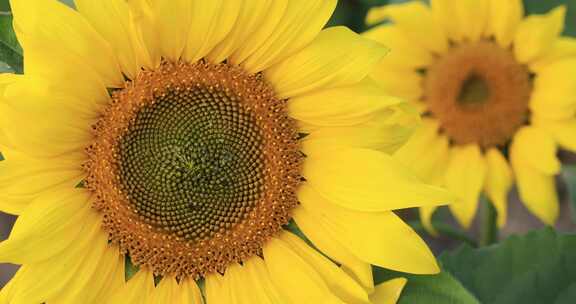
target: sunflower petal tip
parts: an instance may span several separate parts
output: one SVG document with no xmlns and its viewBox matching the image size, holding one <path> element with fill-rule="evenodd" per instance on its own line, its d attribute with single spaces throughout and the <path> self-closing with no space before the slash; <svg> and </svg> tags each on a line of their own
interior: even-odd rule
<svg viewBox="0 0 576 304">
<path fill-rule="evenodd" d="M 365 23 L 368 25 L 374 25 L 381 22 L 387 18 L 387 8 L 386 6 L 382 6 L 380 7 L 376 7 L 369 10 L 367 16 L 366 14 Z"/>
<path fill-rule="evenodd" d="M 555 17 L 564 20 L 567 12 L 567 8 L 565 4 L 563 4 L 558 6 L 551 11 L 551 14 Z"/>
<path fill-rule="evenodd" d="M 430 274 L 438 274 L 442 271 L 441 270 L 436 260 L 435 259 L 432 265 L 431 264 L 431 269 Z"/>
</svg>

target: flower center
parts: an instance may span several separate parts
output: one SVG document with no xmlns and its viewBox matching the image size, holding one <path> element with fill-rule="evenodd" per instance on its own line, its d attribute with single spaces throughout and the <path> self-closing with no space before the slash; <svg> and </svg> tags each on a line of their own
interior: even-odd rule
<svg viewBox="0 0 576 304">
<path fill-rule="evenodd" d="M 132 207 L 148 223 L 167 232 L 172 232 L 188 240 L 198 241 L 208 238 L 245 219 L 262 197 L 264 189 L 264 155 L 257 152 L 263 150 L 263 135 L 256 123 L 256 118 L 231 96 L 202 87 L 179 92 L 171 90 L 158 97 L 155 102 L 140 109 L 127 132 L 119 142 L 119 166 L 121 191 L 130 195 Z"/>
<path fill-rule="evenodd" d="M 512 53 L 490 41 L 482 41 L 477 43 L 456 46 L 443 56 L 427 70 L 424 82 L 425 100 L 431 115 L 440 121 L 441 130 L 446 133 L 453 143 L 458 145 L 477 144 L 484 148 L 506 145 L 518 129 L 528 121 L 529 113 L 528 104 L 532 89 L 530 74 L 527 68 L 516 61 Z"/>
<path fill-rule="evenodd" d="M 240 262 L 255 254 L 259 254 L 263 244 L 290 220 L 290 211 L 297 203 L 296 190 L 300 182 L 300 168 L 302 160 L 296 125 L 287 115 L 285 100 L 276 99 L 274 92 L 259 75 L 248 75 L 239 68 L 226 64 L 165 62 L 157 70 L 143 72 L 123 89 L 114 93 L 112 102 L 95 128 L 95 140 L 89 149 L 90 161 L 85 165 L 88 172 L 87 187 L 95 193 L 95 206 L 104 216 L 104 228 L 108 231 L 111 240 L 128 253 L 135 264 L 148 267 L 158 274 L 172 274 L 197 278 L 216 271 L 222 272 L 231 262 Z"/>
</svg>

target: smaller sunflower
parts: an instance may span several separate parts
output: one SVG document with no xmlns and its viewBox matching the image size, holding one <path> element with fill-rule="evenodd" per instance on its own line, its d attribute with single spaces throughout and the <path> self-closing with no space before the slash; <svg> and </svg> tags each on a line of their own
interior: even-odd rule
<svg viewBox="0 0 576 304">
<path fill-rule="evenodd" d="M 561 5 L 545 15 L 525 16 L 522 1 L 480 0 L 453 1 L 449 0 L 431 0 L 430 6 L 418 1 L 376 8 L 369 12 L 367 22 L 372 25 L 388 19 L 390 23 L 373 28 L 363 35 L 389 46 L 391 51 L 371 76 L 392 94 L 406 98 L 417 104 L 424 117 L 423 126 L 395 156 L 429 182 L 445 186 L 457 196 L 457 201 L 449 207 L 462 226 L 469 227 L 476 212 L 480 195 L 484 192 L 497 209 L 499 226 L 505 225 L 507 213 L 507 195 L 515 182 L 522 200 L 528 209 L 546 224 L 553 225 L 558 217 L 558 200 L 554 178 L 562 168 L 556 154 L 559 147 L 576 152 L 576 77 L 569 77 L 576 69 L 576 40 L 561 36 L 566 9 Z M 421 215 L 426 226 L 432 230 L 430 219 L 435 207 L 421 208 Z"/>
</svg>

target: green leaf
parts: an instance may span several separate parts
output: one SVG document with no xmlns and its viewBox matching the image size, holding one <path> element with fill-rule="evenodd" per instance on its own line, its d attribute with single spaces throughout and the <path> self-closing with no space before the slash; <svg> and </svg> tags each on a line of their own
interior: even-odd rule
<svg viewBox="0 0 576 304">
<path fill-rule="evenodd" d="M 501 304 L 514 303 L 532 304 L 551 303 L 566 303 L 566 297 L 570 297 L 575 293 L 574 286 L 576 279 L 576 235 L 558 235 L 553 229 L 549 228 L 543 230 L 532 232 L 524 236 L 514 236 L 497 245 L 476 249 L 465 246 L 454 252 L 440 257 L 443 270 L 453 275 L 462 285 L 479 299 L 481 303 Z"/>
<path fill-rule="evenodd" d="M 359 33 L 365 30 L 365 17 L 368 11 L 368 6 L 358 1 L 339 1 L 335 11 L 332 16 L 327 25 L 328 26 L 334 26 L 343 25 L 348 27 L 354 31 Z"/>
<path fill-rule="evenodd" d="M 387 4 L 392 1 L 386 0 L 359 0 L 360 3 L 364 4 L 364 5 L 369 7 L 376 6 L 382 6 Z"/>
<path fill-rule="evenodd" d="M 448 273 L 444 272 L 437 275 L 411 275 L 387 270 L 379 268 L 374 268 L 374 276 L 376 283 L 380 283 L 396 277 L 406 277 L 408 282 L 402 293 L 399 304 L 419 304 L 446 303 L 469 304 L 480 304 L 480 302 L 456 280 Z"/>
<path fill-rule="evenodd" d="M 0 11 L 3 12 L 10 12 L 11 10 L 9 2 L 9 0 L 0 0 Z"/>
<path fill-rule="evenodd" d="M 439 259 L 443 271 L 438 275 L 414 275 L 396 272 L 374 267 L 374 277 L 377 284 L 399 276 L 409 279 L 399 301 L 400 304 L 431 304 L 440 303 L 475 304 L 508 304 L 512 303 L 533 304 L 575 304 L 576 294 L 576 234 L 559 234 L 551 228 L 530 232 L 523 236 L 514 236 L 496 245 L 475 249 L 466 245 L 451 253 L 443 254 Z"/>
<path fill-rule="evenodd" d="M 571 210 L 572 220 L 576 223 L 576 165 L 565 165 L 562 169 L 562 176 L 567 186 L 571 204 Z"/>
<path fill-rule="evenodd" d="M 568 9 L 567 14 L 565 21 L 565 29 L 564 33 L 571 36 L 576 36 L 576 22 L 573 21 L 576 20 L 576 0 L 524 0 L 525 9 L 527 14 L 543 14 L 548 12 L 554 8 L 560 5 L 566 5 Z"/>
<path fill-rule="evenodd" d="M 4 62 L 9 65 L 12 70 L 17 73 L 23 73 L 23 55 L 22 49 L 19 44 L 17 40 L 13 29 L 12 22 L 12 16 L 10 13 L 2 12 L 0 15 L 0 61 Z"/>
<path fill-rule="evenodd" d="M 576 298 L 576 283 L 573 283 L 559 295 L 555 303 L 556 304 L 573 304 Z"/>
<path fill-rule="evenodd" d="M 129 256 L 127 254 L 125 257 L 125 281 L 127 281 L 131 279 L 139 270 L 139 268 L 133 264 Z"/>
</svg>

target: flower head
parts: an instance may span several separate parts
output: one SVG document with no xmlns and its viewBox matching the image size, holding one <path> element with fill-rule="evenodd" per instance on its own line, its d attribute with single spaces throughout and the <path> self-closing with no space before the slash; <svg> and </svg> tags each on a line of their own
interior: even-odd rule
<svg viewBox="0 0 576 304">
<path fill-rule="evenodd" d="M 497 209 L 499 226 L 506 222 L 507 195 L 515 180 L 522 200 L 531 212 L 548 224 L 554 224 L 558 214 L 558 201 L 553 177 L 561 170 L 556 156 L 557 146 L 576 151 L 576 119 L 576 81 L 569 74 L 576 66 L 576 41 L 559 35 L 563 29 L 565 8 L 561 6 L 544 15 L 524 16 L 522 0 L 503 1 L 490 0 L 468 1 L 433 0 L 429 6 L 417 1 L 377 8 L 368 13 L 368 23 L 376 23 L 388 18 L 391 23 L 373 28 L 365 36 L 383 43 L 391 49 L 390 55 L 384 58 L 371 76 L 392 94 L 409 99 L 420 108 L 424 118 L 423 126 L 408 143 L 395 156 L 413 169 L 423 178 L 429 182 L 445 186 L 457 195 L 457 201 L 449 207 L 463 226 L 468 227 L 476 212 L 480 194 L 485 193 Z M 424 222 L 430 227 L 430 218 L 435 208 L 421 208 Z"/>
</svg>

